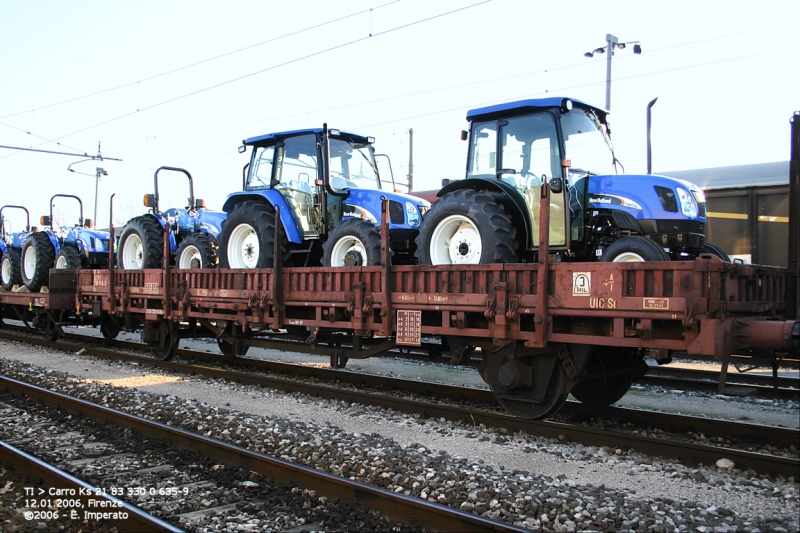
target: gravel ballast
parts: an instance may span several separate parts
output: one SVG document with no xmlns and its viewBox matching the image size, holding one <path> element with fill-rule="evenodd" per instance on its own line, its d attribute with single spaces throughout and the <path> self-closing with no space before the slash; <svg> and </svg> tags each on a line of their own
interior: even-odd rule
<svg viewBox="0 0 800 533">
<path fill-rule="evenodd" d="M 690 467 L 630 452 L 560 442 L 436 420 L 428 420 L 383 410 L 216 381 L 175 376 L 129 364 L 114 363 L 1 341 L 0 356 L 4 375 L 59 389 L 70 394 L 334 473 L 492 518 L 547 531 L 609 530 L 696 531 L 798 531 L 798 487 L 795 479 L 771 479 L 727 466 Z"/>
</svg>

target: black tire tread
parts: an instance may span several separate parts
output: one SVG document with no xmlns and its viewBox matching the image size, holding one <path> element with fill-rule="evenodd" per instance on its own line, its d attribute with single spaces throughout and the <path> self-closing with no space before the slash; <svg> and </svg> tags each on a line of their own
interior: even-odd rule
<svg viewBox="0 0 800 533">
<path fill-rule="evenodd" d="M 55 262 L 56 268 L 60 257 L 65 257 L 67 264 L 67 269 L 73 270 L 83 268 L 83 262 L 79 251 L 76 246 L 68 245 L 64 245 L 56 256 Z"/>
<path fill-rule="evenodd" d="M 331 266 L 331 259 L 334 246 L 337 241 L 346 236 L 353 236 L 359 239 L 364 245 L 367 255 L 367 264 L 363 266 L 378 266 L 382 265 L 381 250 L 381 235 L 378 227 L 365 220 L 358 218 L 352 218 L 342 222 L 333 229 L 323 247 L 322 266 Z M 390 249 L 390 263 L 392 253 Z"/>
<path fill-rule="evenodd" d="M 179 265 L 181 264 L 180 258 L 189 246 L 193 246 L 197 248 L 200 253 L 202 263 L 200 268 L 216 268 L 218 263 L 218 246 L 216 240 L 212 235 L 205 233 L 195 233 L 184 238 L 181 242 L 176 251 L 175 258 L 175 264 L 176 268 L 180 269 Z"/>
<path fill-rule="evenodd" d="M 55 262 L 55 249 L 48 235 L 43 232 L 36 232 L 28 236 L 22 248 L 21 258 L 24 258 L 26 252 L 30 247 L 34 247 L 36 254 L 36 263 L 34 272 L 30 279 L 27 278 L 23 267 L 21 269 L 21 275 L 24 285 L 32 292 L 37 292 L 44 286 L 48 285 L 50 268 L 54 268 Z"/>
<path fill-rule="evenodd" d="M 625 252 L 633 252 L 638 254 L 646 261 L 669 261 L 670 257 L 657 243 L 647 237 L 639 236 L 628 236 L 620 239 L 608 246 L 604 251 L 600 262 L 613 262 L 614 258 Z"/>
<path fill-rule="evenodd" d="M 22 285 L 21 270 L 21 251 L 16 249 L 9 249 L 3 256 L 0 261 L 10 261 L 11 276 L 8 282 L 9 283 L 1 282 L 3 288 L 8 291 L 12 290 L 14 285 Z"/>
<path fill-rule="evenodd" d="M 144 254 L 144 259 L 142 268 L 162 268 L 163 262 L 163 229 L 153 216 L 143 215 L 132 219 L 126 224 L 121 233 L 119 241 L 117 256 L 117 264 L 119 269 L 125 269 L 122 259 L 126 240 L 131 233 L 135 232 L 142 241 Z"/>
<path fill-rule="evenodd" d="M 516 238 L 516 228 L 502 204 L 498 203 L 493 196 L 484 191 L 461 189 L 446 194 L 433 204 L 422 223 L 416 241 L 419 265 L 431 265 L 430 242 L 437 225 L 449 215 L 462 215 L 472 220 L 480 231 L 483 248 L 480 264 L 513 263 L 519 262 L 518 249 L 519 244 Z"/>
<path fill-rule="evenodd" d="M 253 201 L 245 201 L 233 207 L 226 219 L 222 224 L 221 231 L 219 235 L 219 250 L 218 255 L 220 268 L 230 268 L 227 252 L 228 244 L 232 231 L 241 224 L 245 223 L 249 224 L 254 228 L 259 239 L 260 252 L 256 268 L 272 268 L 275 251 L 274 235 L 276 211 L 270 204 Z M 288 248 L 288 241 L 284 230 L 281 234 L 280 249 L 284 266 L 289 259 Z"/>
</svg>

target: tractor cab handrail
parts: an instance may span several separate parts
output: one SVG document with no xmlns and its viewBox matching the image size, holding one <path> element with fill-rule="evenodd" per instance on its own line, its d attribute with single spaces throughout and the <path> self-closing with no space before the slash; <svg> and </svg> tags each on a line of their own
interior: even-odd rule
<svg viewBox="0 0 800 533">
<path fill-rule="evenodd" d="M 50 217 L 49 224 L 51 229 L 55 229 L 54 226 L 54 217 L 53 210 L 54 202 L 55 198 L 59 197 L 68 198 L 72 198 L 78 201 L 80 210 L 79 217 L 79 226 L 85 226 L 85 220 L 83 216 L 83 207 L 82 200 L 78 196 L 69 194 L 63 194 L 59 193 L 52 196 L 50 202 Z M 48 225 L 43 222 L 41 223 L 44 225 Z"/>
<path fill-rule="evenodd" d="M 189 192 L 190 192 L 188 209 L 192 210 L 196 208 L 195 203 L 195 198 L 193 190 L 193 179 L 188 170 L 179 167 L 161 166 L 154 172 L 154 197 L 155 205 L 148 207 L 152 207 L 155 213 L 160 213 L 159 206 L 159 200 L 158 177 L 159 171 L 166 170 L 184 173 L 189 181 Z"/>
<path fill-rule="evenodd" d="M 30 232 L 30 215 L 28 209 L 22 206 L 14 205 L 4 205 L 0 210 L 0 237 L 5 238 L 5 229 L 4 220 L 2 216 L 2 211 L 7 208 L 14 208 L 24 210 L 26 214 L 27 219 L 26 228 L 25 232 Z"/>
</svg>

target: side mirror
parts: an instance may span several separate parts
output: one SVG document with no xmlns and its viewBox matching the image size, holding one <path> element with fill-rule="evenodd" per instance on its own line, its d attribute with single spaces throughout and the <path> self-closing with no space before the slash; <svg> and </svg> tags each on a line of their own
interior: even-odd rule
<svg viewBox="0 0 800 533">
<path fill-rule="evenodd" d="M 205 201 L 202 199 L 196 199 L 195 202 L 195 206 L 194 204 L 195 209 L 199 209 L 207 207 L 206 206 Z"/>
<path fill-rule="evenodd" d="M 40 224 L 43 226 L 47 226 L 51 225 L 51 220 L 49 216 L 42 216 L 40 219 Z"/>
<path fill-rule="evenodd" d="M 468 133 L 466 130 L 462 130 L 460 133 L 460 138 L 462 141 L 466 141 L 468 137 Z"/>
<path fill-rule="evenodd" d="M 246 145 L 242 144 L 244 145 L 239 146 L 238 149 L 238 153 L 245 153 L 246 149 Z"/>
<path fill-rule="evenodd" d="M 89 228 L 89 229 L 93 228 L 93 220 L 91 219 L 85 219 L 84 222 L 84 227 Z"/>
<path fill-rule="evenodd" d="M 550 191 L 557 194 L 563 192 L 563 182 L 562 178 L 554 177 L 549 182 Z"/>
<path fill-rule="evenodd" d="M 155 194 L 146 194 L 143 199 L 143 203 L 145 207 L 154 208 L 156 205 L 156 198 Z"/>
</svg>

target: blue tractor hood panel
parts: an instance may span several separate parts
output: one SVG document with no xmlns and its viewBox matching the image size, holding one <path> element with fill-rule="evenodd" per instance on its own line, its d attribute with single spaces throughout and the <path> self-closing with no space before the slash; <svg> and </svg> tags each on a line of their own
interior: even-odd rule
<svg viewBox="0 0 800 533">
<path fill-rule="evenodd" d="M 108 232 L 79 227 L 74 227 L 69 229 L 67 234 L 64 237 L 63 242 L 77 245 L 82 252 L 108 252 L 107 246 L 110 239 L 110 233 Z"/>
<path fill-rule="evenodd" d="M 676 200 L 674 209 L 667 209 L 660 198 L 656 187 L 668 189 L 677 197 L 676 187 L 680 187 L 691 193 L 698 193 L 702 199 L 702 191 L 697 186 L 686 181 L 657 175 L 645 175 L 621 174 L 619 175 L 593 175 L 589 177 L 586 204 L 588 209 L 620 209 L 640 220 L 664 219 L 706 221 L 704 208 L 700 205 L 699 214 L 695 217 L 688 217 L 681 212 L 680 204 Z"/>
<path fill-rule="evenodd" d="M 411 195 L 386 191 L 363 189 L 348 189 L 350 194 L 342 201 L 346 205 L 351 205 L 363 208 L 371 213 L 380 225 L 381 219 L 381 212 L 382 198 L 386 198 L 392 202 L 399 203 L 403 208 L 403 212 L 406 213 L 406 202 L 410 203 L 417 208 L 422 207 L 430 208 L 430 203 L 423 199 Z M 418 225 L 413 226 L 408 223 L 408 216 L 405 214 L 403 224 L 392 224 L 390 216 L 390 229 L 418 229 Z"/>
<path fill-rule="evenodd" d="M 227 217 L 227 213 L 220 211 L 216 211 L 205 209 L 198 209 L 196 219 L 198 224 L 200 225 L 201 231 L 206 232 L 218 239 L 222 223 Z"/>
</svg>

